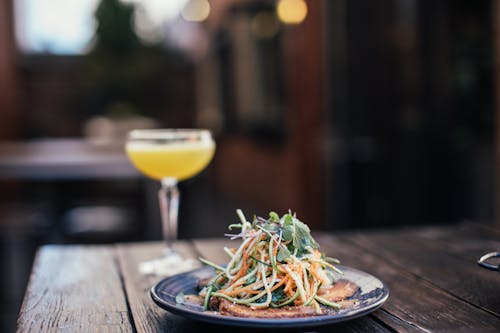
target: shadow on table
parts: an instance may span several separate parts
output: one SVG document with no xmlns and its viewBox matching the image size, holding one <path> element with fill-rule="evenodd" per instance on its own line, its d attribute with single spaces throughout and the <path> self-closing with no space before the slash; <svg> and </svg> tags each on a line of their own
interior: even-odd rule
<svg viewBox="0 0 500 333">
<path fill-rule="evenodd" d="M 247 328 L 232 326 L 224 326 L 200 322 L 184 318 L 173 314 L 167 313 L 162 319 L 160 325 L 163 329 L 163 332 L 177 332 L 181 333 L 188 332 L 209 332 L 228 333 L 236 332 L 241 333 L 276 332 L 334 332 L 338 333 L 347 332 L 363 332 L 368 329 L 371 332 L 388 332 L 387 329 L 377 322 L 370 316 L 359 318 L 345 322 L 335 324 L 325 325 L 314 327 L 308 327 L 293 329 L 266 328 L 262 329 L 256 328 Z"/>
</svg>

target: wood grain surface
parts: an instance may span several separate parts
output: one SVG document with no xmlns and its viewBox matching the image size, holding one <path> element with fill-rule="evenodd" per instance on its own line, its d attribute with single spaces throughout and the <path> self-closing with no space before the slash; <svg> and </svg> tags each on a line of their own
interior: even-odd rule
<svg viewBox="0 0 500 333">
<path fill-rule="evenodd" d="M 123 272 L 124 282 L 133 318 L 135 331 L 140 332 L 185 332 L 190 330 L 185 326 L 191 323 L 158 307 L 152 300 L 149 293 L 152 286 L 163 278 L 153 275 L 144 275 L 139 272 L 138 267 L 141 262 L 152 259 L 157 258 L 162 255 L 163 243 L 155 243 L 153 244 L 143 244 L 121 245 L 117 246 L 120 267 Z M 187 258 L 196 258 L 197 256 L 190 243 L 184 243 L 178 242 L 175 249 Z"/>
<path fill-rule="evenodd" d="M 112 247 L 68 246 L 44 246 L 38 253 L 23 304 L 21 308 L 18 323 L 19 332 L 133 332 L 128 307 L 114 253 Z"/>
<path fill-rule="evenodd" d="M 500 239 L 489 239 L 469 231 L 450 228 L 449 230 L 413 231 L 381 232 L 357 234 L 352 238 L 354 242 L 367 250 L 375 248 L 380 256 L 394 264 L 426 280 L 441 289 L 461 299 L 490 311 L 500 317 L 500 279 L 498 275 L 480 267 L 476 262 L 484 254 L 500 248 Z"/>
<path fill-rule="evenodd" d="M 333 233 L 314 233 L 324 253 L 342 259 L 342 264 L 363 270 L 376 276 L 388 284 L 390 291 L 389 299 L 382 308 L 367 316 L 342 323 L 303 330 L 296 328 L 298 332 L 500 332 L 500 276 L 498 272 L 483 269 L 476 264 L 477 258 L 488 251 L 500 251 L 500 230 L 471 223 L 453 226 L 412 228 L 406 229 Z M 137 268 L 141 262 L 158 257 L 162 254 L 163 242 L 108 245 L 104 246 L 46 246 L 39 249 L 18 321 L 18 332 L 259 332 L 264 330 L 227 327 L 193 321 L 170 313 L 156 306 L 149 294 L 150 288 L 163 277 L 141 274 Z M 226 239 L 204 239 L 176 243 L 176 250 L 187 258 L 203 257 L 221 264 L 227 260 L 222 246 L 237 247 L 239 242 Z"/>
<path fill-rule="evenodd" d="M 397 331 L 405 332 L 409 331 L 440 332 L 455 329 L 461 329 L 465 332 L 495 332 L 500 326 L 500 319 L 479 308 L 452 295 L 448 292 L 423 279 L 411 271 L 418 260 L 409 259 L 405 265 L 393 264 L 392 260 L 386 260 L 381 254 L 384 247 L 391 247 L 396 253 L 404 253 L 403 249 L 394 247 L 392 241 L 381 244 L 357 246 L 355 240 L 359 239 L 359 235 L 337 237 L 327 236 L 318 237 L 323 251 L 332 256 L 340 257 L 345 265 L 361 269 L 378 277 L 388 284 L 391 293 L 388 300 L 381 310 L 373 315 Z M 402 248 L 413 248 L 413 243 L 407 241 Z"/>
</svg>

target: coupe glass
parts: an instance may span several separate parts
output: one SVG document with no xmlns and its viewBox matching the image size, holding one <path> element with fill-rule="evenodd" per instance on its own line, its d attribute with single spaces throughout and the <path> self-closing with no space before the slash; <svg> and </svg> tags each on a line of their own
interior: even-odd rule
<svg viewBox="0 0 500 333">
<path fill-rule="evenodd" d="M 141 266 L 144 273 L 154 273 L 164 275 L 170 275 L 192 268 L 196 262 L 184 259 L 172 249 L 172 244 L 177 238 L 178 213 L 179 199 L 178 182 L 193 177 L 203 170 L 212 160 L 215 150 L 215 143 L 210 132 L 205 129 L 152 129 L 148 130 L 134 130 L 129 132 L 126 144 L 126 151 L 129 158 L 136 168 L 145 175 L 162 182 L 158 194 L 162 223 L 163 237 L 166 242 L 165 257 L 145 263 Z"/>
</svg>

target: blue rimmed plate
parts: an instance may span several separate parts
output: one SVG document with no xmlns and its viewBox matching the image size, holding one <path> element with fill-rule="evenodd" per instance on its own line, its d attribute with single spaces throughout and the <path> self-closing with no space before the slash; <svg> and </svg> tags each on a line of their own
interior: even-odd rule
<svg viewBox="0 0 500 333">
<path fill-rule="evenodd" d="M 199 280 L 215 276 L 212 268 L 205 267 L 163 279 L 151 288 L 151 296 L 154 302 L 167 311 L 192 319 L 217 324 L 245 327 L 290 328 L 307 327 L 335 323 L 357 318 L 368 314 L 379 308 L 388 299 L 389 291 L 386 285 L 376 277 L 362 271 L 353 268 L 337 265 L 344 272 L 343 279 L 353 282 L 360 287 L 360 292 L 355 295 L 351 306 L 338 310 L 332 314 L 297 318 L 282 318 L 278 319 L 256 318 L 245 318 L 222 315 L 212 311 L 204 311 L 201 306 L 189 304 L 177 304 L 176 297 L 182 291 L 185 295 L 197 293 L 196 287 Z"/>
</svg>

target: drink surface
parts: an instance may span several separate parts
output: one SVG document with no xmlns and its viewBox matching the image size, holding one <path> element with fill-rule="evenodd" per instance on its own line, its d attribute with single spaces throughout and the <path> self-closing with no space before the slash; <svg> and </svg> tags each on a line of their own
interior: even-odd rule
<svg viewBox="0 0 500 333">
<path fill-rule="evenodd" d="M 179 142 L 167 144 L 148 142 L 129 142 L 126 146 L 126 152 L 132 162 L 137 169 L 147 176 L 159 180 L 166 177 L 173 177 L 180 181 L 194 176 L 203 170 L 209 163 L 214 155 L 215 145 L 212 141 L 192 142 Z"/>
</svg>

